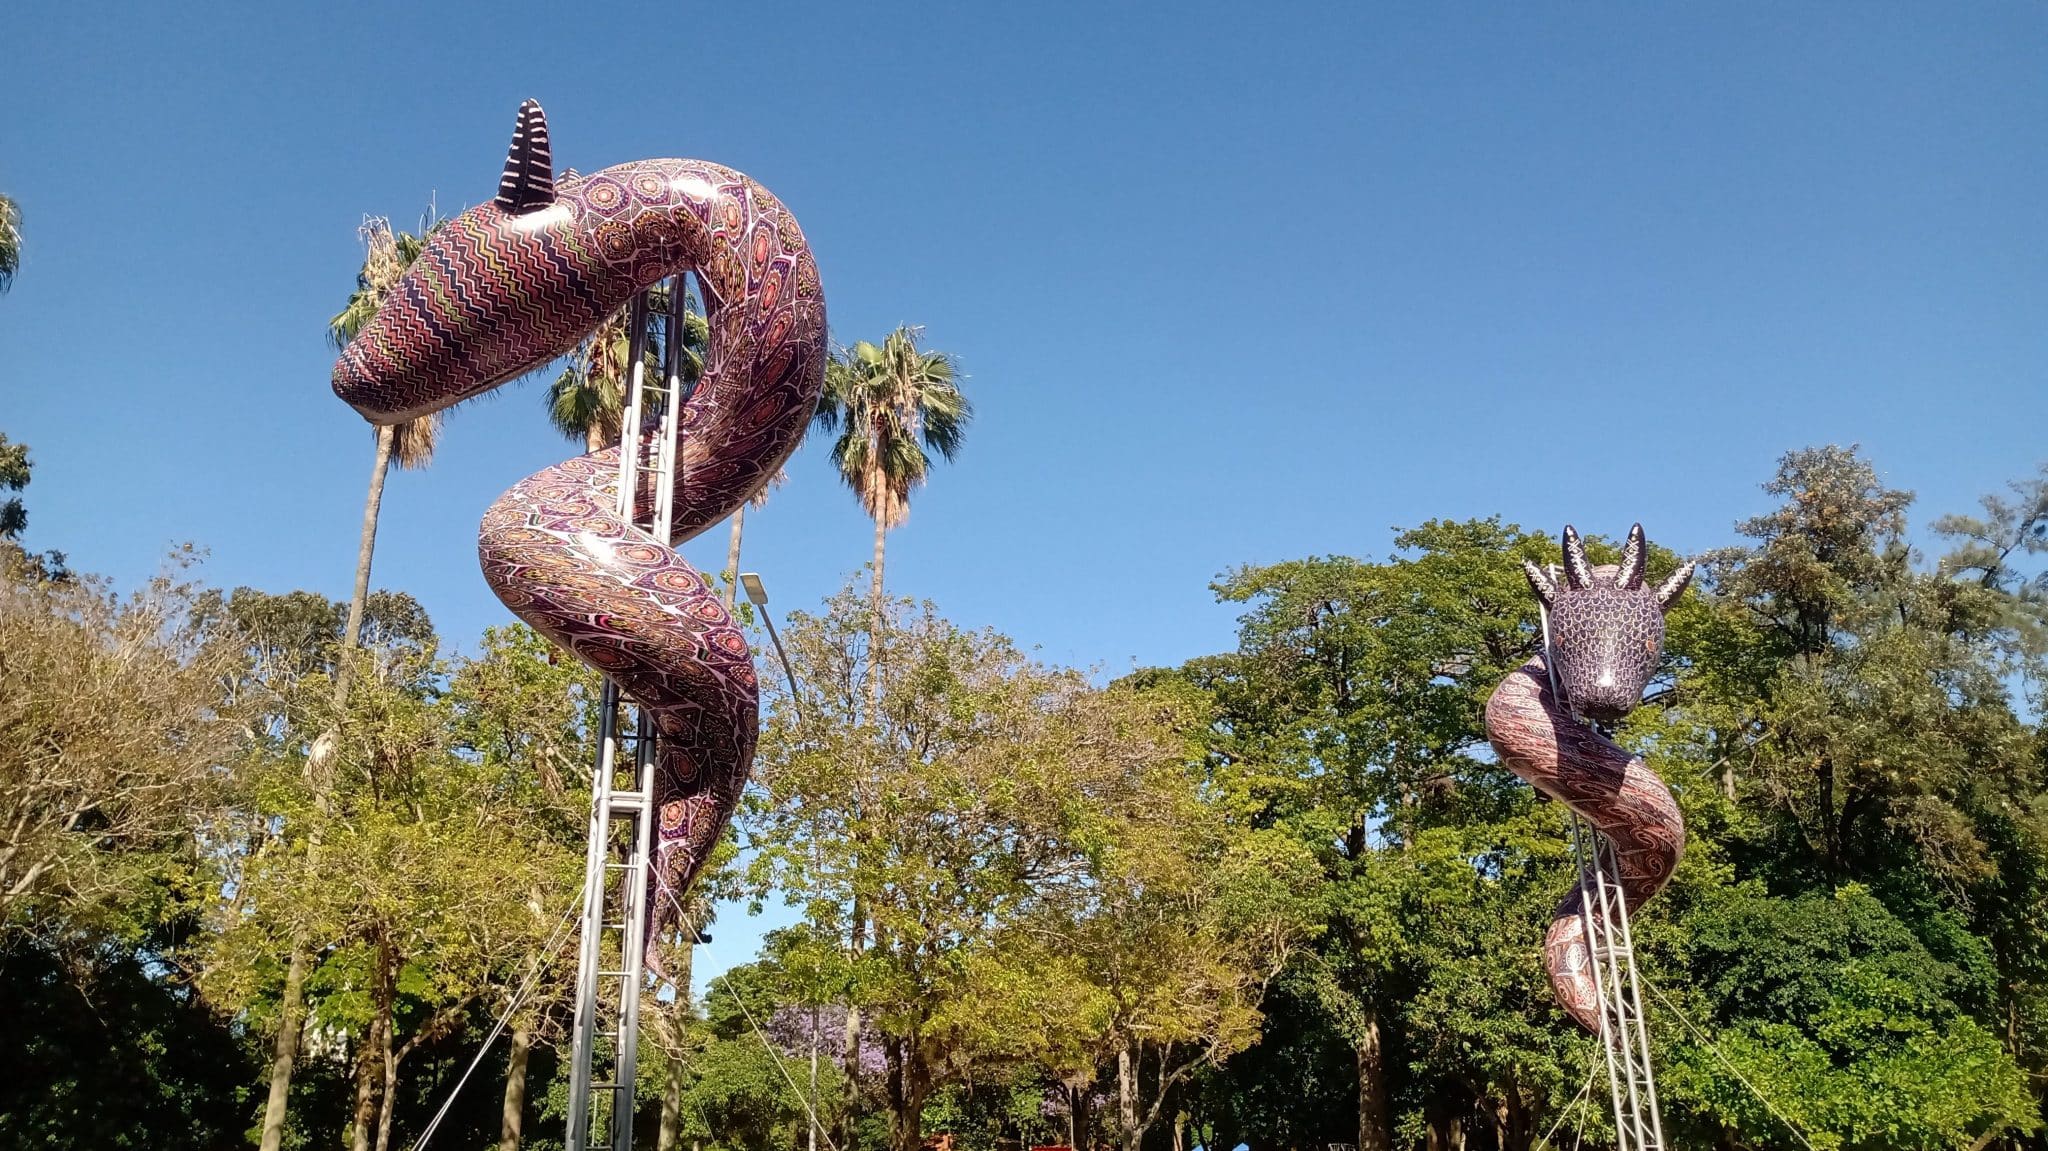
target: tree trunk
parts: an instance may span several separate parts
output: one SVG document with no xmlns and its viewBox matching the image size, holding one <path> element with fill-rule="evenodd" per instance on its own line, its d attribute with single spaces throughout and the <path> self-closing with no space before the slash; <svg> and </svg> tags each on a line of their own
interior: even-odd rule
<svg viewBox="0 0 2048 1151">
<path fill-rule="evenodd" d="M 1358 1079 L 1357 1110 L 1359 1151 L 1391 1151 L 1391 1137 L 1381 1034 L 1376 1010 L 1367 1009 L 1362 1040 L 1355 1045 Z"/>
<path fill-rule="evenodd" d="M 884 520 L 878 517 L 875 521 L 875 527 L 870 598 L 870 637 L 868 695 L 869 722 L 879 730 L 881 726 L 881 695 L 882 691 L 881 668 L 884 596 L 884 569 L 886 529 Z"/>
<path fill-rule="evenodd" d="M 395 427 L 387 425 L 377 428 L 375 461 L 367 495 L 360 535 L 358 557 L 351 600 L 342 638 L 342 661 L 337 671 L 336 698 L 338 708 L 346 704 L 352 670 L 351 661 L 347 658 L 356 648 L 360 636 L 369 584 L 382 495 L 389 469 L 396 431 Z"/>
<path fill-rule="evenodd" d="M 684 917 L 678 921 L 678 944 L 669 969 L 674 972 L 675 998 L 666 1005 L 656 1003 L 654 1007 L 668 1033 L 668 1047 L 657 1138 L 657 1151 L 675 1151 L 680 1142 L 682 1117 L 682 1095 L 687 1083 L 687 1065 L 683 1058 L 687 1022 L 691 1014 L 694 947 L 696 925 L 693 917 Z"/>
<path fill-rule="evenodd" d="M 1138 1092 L 1136 1055 L 1130 1046 L 1119 1048 L 1117 1055 L 1119 1137 L 1123 1151 L 1137 1151 L 1143 1133 L 1138 1124 Z"/>
<path fill-rule="evenodd" d="M 886 1048 L 889 1065 L 888 1086 L 890 1116 L 889 1137 L 891 1151 L 922 1151 L 922 1109 L 929 1089 L 929 1076 L 918 1055 L 913 1041 L 890 1039 Z"/>
<path fill-rule="evenodd" d="M 385 1025 L 385 1097 L 377 1106 L 377 1151 L 391 1151 L 391 1112 L 397 1109 L 397 1059 L 391 1058 L 391 1025 L 388 1021 Z"/>
<path fill-rule="evenodd" d="M 664 1091 L 661 1104 L 656 1147 L 658 1151 L 678 1151 L 681 1122 L 681 1092 L 676 1086 L 680 1080 L 680 1066 L 672 1061 L 669 1069 L 668 1086 Z"/>
<path fill-rule="evenodd" d="M 850 1143 L 852 1121 L 857 1109 L 859 1090 L 861 1012 L 857 1005 L 849 1004 L 846 1014 L 841 1053 L 841 1064 L 845 1077 L 844 1121 L 838 1142 L 843 1147 Z M 857 894 L 853 897 L 849 935 L 849 955 L 851 963 L 858 963 L 865 946 L 865 910 L 862 899 Z"/>
<path fill-rule="evenodd" d="M 351 1151 L 368 1151 L 375 1117 L 376 1092 L 381 1070 L 380 1054 L 383 1049 L 382 1030 L 386 1022 L 380 1016 L 374 1020 L 358 1054 L 356 1074 L 355 1099 L 351 1129 Z"/>
<path fill-rule="evenodd" d="M 381 1054 L 383 1066 L 383 1095 L 379 1107 L 375 1151 L 388 1151 L 396 1097 L 398 1062 L 393 1053 L 393 1039 L 395 1004 L 396 965 L 387 948 L 380 945 L 378 952 L 380 995 L 378 1008 L 381 1025 Z"/>
<path fill-rule="evenodd" d="M 531 1025 L 522 1018 L 513 1026 L 507 1074 L 501 1113 L 500 1151 L 517 1151 L 520 1146 L 527 1086 L 527 1072 L 533 1034 Z"/>
<path fill-rule="evenodd" d="M 732 514 L 727 563 L 725 569 L 724 603 L 729 613 L 735 608 L 746 504 L 742 503 Z"/>
<path fill-rule="evenodd" d="M 312 962 L 304 936 L 294 936 L 279 1015 L 279 1029 L 273 1043 L 273 1059 L 259 1147 L 261 1151 L 279 1151 L 282 1143 L 291 1080 L 305 1015 L 304 987 Z M 365 607 L 378 515 L 396 431 L 384 425 L 377 432 L 373 471 L 366 500 L 351 602 L 344 629 L 340 661 L 336 670 L 336 709 L 346 706 L 352 663 L 349 658 L 359 639 Z M 315 740 L 306 766 L 318 810 L 325 815 L 331 790 L 325 762 L 332 756 L 339 733 L 329 730 Z M 318 857 L 318 827 L 309 846 L 309 864 Z"/>
<path fill-rule="evenodd" d="M 1092 1081 L 1069 1086 L 1070 1096 L 1070 1145 L 1078 1151 L 1091 1151 L 1093 1118 L 1092 1111 L 1092 1093 L 1093 1085 Z"/>
<path fill-rule="evenodd" d="M 286 1106 L 299 1037 L 304 1023 L 304 987 L 311 959 L 304 939 L 295 935 L 283 993 L 278 1030 L 274 1040 L 272 1068 L 260 1142 L 261 1151 L 280 1151 L 286 1114 Z"/>
</svg>

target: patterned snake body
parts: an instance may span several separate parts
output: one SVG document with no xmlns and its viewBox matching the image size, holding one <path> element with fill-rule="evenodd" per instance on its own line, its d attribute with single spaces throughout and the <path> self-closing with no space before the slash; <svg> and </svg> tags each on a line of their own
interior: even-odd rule
<svg viewBox="0 0 2048 1151">
<path fill-rule="evenodd" d="M 672 537 L 662 541 L 618 516 L 619 448 L 608 448 L 543 469 L 509 489 L 487 511 L 478 534 L 482 571 L 496 594 L 519 618 L 611 679 L 651 713 L 658 730 L 658 842 L 648 901 L 657 925 L 666 923 L 736 808 L 750 768 L 757 731 L 757 687 L 751 654 L 714 588 L 672 549 L 730 514 L 771 477 L 800 442 L 823 384 L 826 320 L 815 261 L 793 216 L 761 186 L 733 170 L 695 160 L 646 159 L 555 183 L 541 108 L 523 104 L 498 198 L 468 210 L 436 231 L 370 323 L 349 343 L 333 370 L 335 393 L 375 424 L 397 423 L 480 394 L 562 355 L 644 288 L 669 275 L 694 271 L 704 292 L 710 336 L 705 372 L 679 413 Z M 636 520 L 651 521 L 652 483 L 644 478 L 635 494 Z M 650 463 L 660 447 L 653 423 L 638 431 L 637 450 Z"/>
<path fill-rule="evenodd" d="M 1670 790 L 1645 764 L 1603 735 L 1594 723 L 1612 725 L 1636 707 L 1662 653 L 1663 614 L 1688 584 L 1694 566 L 1688 562 L 1655 590 L 1643 581 L 1647 547 L 1640 524 L 1634 526 L 1620 566 L 1589 566 L 1575 529 L 1564 529 L 1566 583 L 1557 586 L 1543 570 L 1525 562 L 1525 574 L 1550 613 L 1552 667 L 1539 655 L 1511 674 L 1488 699 L 1485 718 L 1488 737 L 1505 766 L 1543 793 L 1563 804 L 1611 841 L 1623 895 L 1631 914 L 1670 880 L 1684 847 L 1683 820 Z M 1599 1034 L 1602 1018 L 1593 959 L 1581 913 L 1583 892 L 1576 886 L 1557 909 L 1545 939 L 1545 961 L 1559 1005 L 1582 1027 Z"/>
</svg>

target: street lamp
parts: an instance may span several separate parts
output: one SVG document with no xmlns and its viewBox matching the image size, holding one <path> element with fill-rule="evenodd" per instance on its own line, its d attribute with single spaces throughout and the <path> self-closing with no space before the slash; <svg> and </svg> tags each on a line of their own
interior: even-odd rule
<svg viewBox="0 0 2048 1151">
<path fill-rule="evenodd" d="M 758 573 L 748 572 L 739 574 L 739 580 L 749 602 L 760 610 L 759 615 L 769 634 L 775 648 L 791 693 L 792 703 L 801 708 L 795 677 L 771 615 L 765 610 L 769 602 L 765 587 Z"/>
</svg>

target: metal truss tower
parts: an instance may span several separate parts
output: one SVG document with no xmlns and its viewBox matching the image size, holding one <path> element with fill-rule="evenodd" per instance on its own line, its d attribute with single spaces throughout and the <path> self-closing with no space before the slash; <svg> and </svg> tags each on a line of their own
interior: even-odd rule
<svg viewBox="0 0 2048 1151">
<path fill-rule="evenodd" d="M 567 1151 L 631 1151 L 640 1001 L 645 981 L 650 868 L 652 861 L 657 733 L 648 714 L 628 700 L 607 676 L 600 703 L 597 762 L 594 766 L 571 1049 L 570 1102 L 566 1142 Z M 664 548 L 671 538 L 678 452 L 678 422 L 686 391 L 684 371 L 686 276 L 673 277 L 663 315 L 664 361 L 658 379 L 646 378 L 647 340 L 655 287 L 641 293 L 629 305 L 628 385 L 621 437 L 618 513 Z M 635 516 L 641 493 L 649 494 L 650 515 Z"/>
</svg>

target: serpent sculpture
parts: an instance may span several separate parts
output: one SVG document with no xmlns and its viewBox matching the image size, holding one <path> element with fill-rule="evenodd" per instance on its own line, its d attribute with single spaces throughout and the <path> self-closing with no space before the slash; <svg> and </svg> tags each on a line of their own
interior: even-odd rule
<svg viewBox="0 0 2048 1151">
<path fill-rule="evenodd" d="M 511 487 L 485 513 L 478 537 L 482 571 L 496 594 L 515 615 L 613 681 L 652 715 L 659 737 L 655 790 L 658 836 L 647 901 L 657 929 L 667 924 L 740 800 L 757 740 L 757 686 L 750 650 L 711 585 L 672 549 L 728 515 L 772 476 L 797 445 L 814 410 L 824 377 L 826 318 L 816 265 L 797 222 L 776 198 L 743 174 L 701 160 L 651 159 L 554 179 L 544 114 L 530 99 L 521 106 L 498 194 L 437 229 L 371 321 L 346 347 L 333 369 L 335 393 L 374 424 L 396 424 L 480 394 L 564 354 L 640 291 L 668 275 L 694 271 L 703 290 L 710 336 L 704 374 L 679 413 L 672 539 L 658 539 L 619 516 L 620 448 L 604 449 L 548 467 Z M 636 450 L 651 463 L 659 428 L 653 421 L 637 431 Z M 651 523 L 652 483 L 639 483 L 635 519 Z"/>
<path fill-rule="evenodd" d="M 1685 841 L 1682 818 L 1668 787 L 1641 761 L 1603 734 L 1636 707 L 1661 655 L 1664 631 L 1663 616 L 1689 583 L 1694 565 L 1687 562 L 1655 589 L 1645 586 L 1647 544 L 1640 523 L 1630 530 L 1621 565 L 1590 566 L 1575 528 L 1563 529 L 1564 584 L 1559 587 L 1543 569 L 1524 561 L 1526 578 L 1549 613 L 1550 651 L 1523 664 L 1494 691 L 1486 705 L 1486 734 L 1505 765 L 1541 792 L 1562 803 L 1611 841 L 1624 899 L 1631 913 L 1666 884 L 1676 867 Z M 1592 1033 L 1601 1032 L 1601 1008 L 1581 908 L 1584 893 L 1576 887 L 1559 906 L 1545 939 L 1545 961 L 1555 994 L 1567 1014 Z"/>
</svg>

